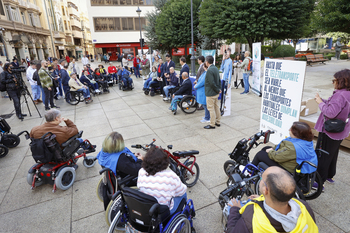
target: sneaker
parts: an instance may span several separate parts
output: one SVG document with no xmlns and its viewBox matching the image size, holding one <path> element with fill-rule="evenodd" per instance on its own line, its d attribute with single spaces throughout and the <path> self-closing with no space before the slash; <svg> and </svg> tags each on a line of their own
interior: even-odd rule
<svg viewBox="0 0 350 233">
<path fill-rule="evenodd" d="M 55 105 L 50 107 L 53 108 L 59 109 L 61 107 L 59 107 Z"/>
<path fill-rule="evenodd" d="M 166 97 L 162 99 L 165 101 L 168 101 L 169 99 L 170 98 Z"/>
<path fill-rule="evenodd" d="M 171 106 L 167 109 L 172 110 L 172 106 Z"/>
<path fill-rule="evenodd" d="M 61 97 L 59 94 L 57 97 L 58 100 L 62 98 Z"/>
<path fill-rule="evenodd" d="M 100 90 L 98 89 L 95 90 L 96 93 L 100 93 Z"/>
<path fill-rule="evenodd" d="M 45 111 L 49 111 L 50 109 L 51 108 L 46 108 L 45 106 Z"/>
<path fill-rule="evenodd" d="M 249 92 L 241 92 L 243 93 L 239 93 L 244 95 L 248 93 Z"/>
<path fill-rule="evenodd" d="M 332 178 L 328 178 L 326 181 L 333 184 L 334 182 L 335 184 L 335 180 Z"/>
<path fill-rule="evenodd" d="M 204 123 L 210 123 L 210 120 L 203 119 L 199 122 Z"/>
<path fill-rule="evenodd" d="M 318 183 L 316 182 L 315 181 L 312 187 L 313 190 L 317 190 L 318 188 Z M 322 192 L 326 191 L 325 190 L 324 186 L 323 185 Z"/>
<path fill-rule="evenodd" d="M 161 94 L 160 97 L 163 97 L 163 94 Z"/>
</svg>

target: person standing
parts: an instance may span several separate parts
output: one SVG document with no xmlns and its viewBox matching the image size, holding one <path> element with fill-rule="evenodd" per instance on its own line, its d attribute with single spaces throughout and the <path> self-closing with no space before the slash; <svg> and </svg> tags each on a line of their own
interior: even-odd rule
<svg viewBox="0 0 350 233">
<path fill-rule="evenodd" d="M 200 104 L 201 104 L 203 109 L 205 110 L 205 114 L 204 118 L 199 122 L 204 123 L 210 123 L 210 114 L 207 108 L 205 92 L 205 84 L 206 72 L 207 68 L 205 64 L 203 66 L 204 72 L 203 72 L 198 80 L 198 81 L 194 87 L 196 90 L 196 101 Z"/>
<path fill-rule="evenodd" d="M 33 61 L 29 63 L 31 64 L 30 65 L 27 70 L 26 73 L 27 80 L 28 80 L 31 86 L 33 98 L 33 100 L 35 104 L 38 104 L 43 101 L 40 100 L 41 89 L 40 91 L 40 86 L 38 86 L 37 81 L 35 81 L 33 80 L 33 76 L 36 70 L 36 65 Z"/>
<path fill-rule="evenodd" d="M 231 48 L 228 48 L 225 52 L 224 58 L 221 65 L 220 70 L 221 71 L 223 72 L 223 79 L 225 83 L 224 82 L 225 87 L 225 91 L 227 91 L 228 87 L 229 89 L 231 85 L 232 71 L 233 67 L 231 57 L 230 59 L 231 52 Z"/>
<path fill-rule="evenodd" d="M 147 80 L 148 75 L 150 72 L 150 61 L 146 58 L 146 54 L 143 54 L 142 56 L 143 58 L 141 62 L 142 73 L 143 79 L 143 80 Z"/>
<path fill-rule="evenodd" d="M 245 88 L 244 92 L 240 93 L 241 94 L 248 94 L 249 92 L 249 76 L 251 72 L 252 71 L 248 70 L 248 66 L 251 59 L 249 50 L 248 52 L 247 50 L 244 54 L 245 59 L 244 60 L 242 64 L 241 63 L 241 68 L 243 72 L 243 76 L 244 88 Z"/>
<path fill-rule="evenodd" d="M 37 84 L 40 89 L 40 90 L 42 97 L 42 101 L 44 104 L 45 100 L 45 94 L 42 86 L 40 81 L 40 77 L 39 77 L 38 73 L 41 67 L 41 63 L 39 61 L 36 65 L 36 70 L 33 75 L 33 80 L 37 82 Z"/>
<path fill-rule="evenodd" d="M 175 64 L 172 60 L 170 55 L 168 53 L 166 56 L 165 70 L 164 74 L 166 78 L 167 75 L 170 75 L 170 69 L 172 66 L 175 70 Z"/>
<path fill-rule="evenodd" d="M 20 65 L 18 62 L 17 58 L 15 56 L 12 63 L 11 63 L 13 67 L 14 68 L 18 68 Z"/>
<path fill-rule="evenodd" d="M 182 73 L 185 72 L 188 74 L 189 74 L 189 67 L 186 63 L 186 59 L 185 57 L 181 57 L 180 59 L 180 63 L 182 67 L 180 71 L 180 75 L 179 73 L 178 78 L 180 78 L 180 85 L 181 85 L 183 81 L 182 78 Z"/>
<path fill-rule="evenodd" d="M 3 63 L 4 62 L 0 61 L 0 76 L 2 72 L 3 74 L 4 71 L 2 65 L 3 67 Z M 8 98 L 8 95 L 6 95 L 6 91 L 2 91 L 1 93 L 1 97 L 4 98 Z"/>
<path fill-rule="evenodd" d="M 199 56 L 197 60 L 197 61 L 199 65 L 199 66 L 196 76 L 196 81 L 198 81 L 198 80 L 202 74 L 202 73 L 207 72 L 204 69 L 204 64 L 205 60 L 204 56 Z"/>
<path fill-rule="evenodd" d="M 316 149 L 322 149 L 328 152 L 328 155 L 318 151 L 320 153 L 317 170 L 321 177 L 323 182 L 327 181 L 330 183 L 334 183 L 334 177 L 336 173 L 336 168 L 339 149 L 342 140 L 349 136 L 350 129 L 350 124 L 347 119 L 349 118 L 350 110 L 350 69 L 344 69 L 334 74 L 333 83 L 334 89 L 333 95 L 327 100 L 321 98 L 317 92 L 315 99 L 318 104 L 321 112 L 314 128 L 319 132 Z M 339 119 L 346 122 L 344 130 L 340 132 L 329 132 L 324 128 L 325 121 L 330 119 Z"/>
<path fill-rule="evenodd" d="M 1 77 L 0 79 L 2 83 L 2 84 L 6 85 L 6 90 L 9 96 L 13 101 L 16 113 L 16 115 L 19 119 L 23 120 L 24 117 L 28 115 L 22 114 L 21 109 L 20 98 L 21 94 L 21 90 L 23 87 L 21 81 L 22 83 L 21 77 L 17 77 L 12 71 L 13 66 L 12 63 L 6 63 L 4 67 L 4 72 L 1 73 Z"/>
<path fill-rule="evenodd" d="M 63 89 L 65 95 L 65 99 L 68 104 L 70 100 L 70 98 L 69 94 L 70 88 L 68 83 L 70 79 L 69 74 L 67 68 L 68 70 L 68 64 L 65 64 L 63 68 L 60 73 L 61 73 L 61 78 Z"/>
<path fill-rule="evenodd" d="M 65 59 L 69 66 L 70 60 L 70 56 L 69 58 L 68 54 L 66 54 Z"/>
<path fill-rule="evenodd" d="M 165 94 L 163 89 L 165 85 L 166 87 L 166 81 L 164 77 L 165 65 L 164 63 L 163 65 L 163 60 L 161 57 L 159 60 L 159 64 L 157 68 L 157 79 L 159 82 L 159 84 L 161 89 L 161 93 L 160 97 L 163 97 Z"/>
<path fill-rule="evenodd" d="M 87 56 L 88 55 L 82 57 L 82 62 L 83 66 L 86 66 L 89 62 L 89 60 Z"/>
<path fill-rule="evenodd" d="M 57 108 L 59 107 L 55 106 L 53 99 L 54 95 L 53 84 L 53 79 L 49 73 L 48 69 L 48 65 L 47 61 L 43 60 L 41 62 L 41 67 L 38 73 L 42 86 L 44 90 L 45 96 L 45 103 L 44 101 L 46 111 L 50 110 L 49 103 L 50 102 L 51 109 L 52 108 Z"/>
<path fill-rule="evenodd" d="M 220 107 L 218 98 L 220 93 L 221 93 L 221 83 L 220 78 L 219 71 L 215 65 L 213 65 L 214 60 L 213 56 L 210 55 L 206 57 L 205 61 L 208 68 L 205 79 L 205 94 L 206 96 L 207 108 L 210 114 L 210 125 L 205 126 L 204 128 L 207 129 L 215 129 L 215 125 L 216 126 L 220 127 L 220 123 L 221 117 Z"/>
<path fill-rule="evenodd" d="M 75 72 L 77 74 L 77 78 L 79 79 L 79 75 L 80 71 L 78 64 L 77 64 L 75 59 L 73 59 L 71 63 L 70 65 L 69 63 L 68 71 L 73 72 Z"/>
<path fill-rule="evenodd" d="M 140 73 L 140 64 L 141 60 L 138 54 L 133 60 L 134 72 L 134 73 L 136 77 L 137 78 L 141 78 Z"/>
</svg>

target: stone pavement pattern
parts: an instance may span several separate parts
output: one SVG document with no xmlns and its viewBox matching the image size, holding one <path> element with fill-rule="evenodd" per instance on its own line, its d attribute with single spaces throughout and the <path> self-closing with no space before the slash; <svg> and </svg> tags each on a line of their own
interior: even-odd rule
<svg viewBox="0 0 350 233">
<path fill-rule="evenodd" d="M 199 122 L 204 115 L 204 111 L 198 111 L 193 114 L 185 115 L 180 109 L 175 117 L 168 109 L 169 104 L 162 101 L 161 97 L 157 96 L 152 97 L 144 95 L 142 91 L 142 80 L 134 78 L 135 90 L 123 92 L 114 86 L 109 94 L 104 94 L 93 98 L 93 103 L 88 105 L 81 103 L 76 106 L 70 106 L 62 100 L 57 100 L 57 105 L 61 107 L 62 115 L 74 121 L 80 130 L 84 130 L 83 138 L 89 139 L 100 150 L 104 137 L 113 130 L 122 134 L 128 147 L 136 143 L 146 144 L 156 137 L 158 145 L 165 146 L 172 143 L 174 150 L 196 149 L 200 151 L 197 162 L 200 168 L 200 177 L 198 183 L 193 187 L 188 189 L 188 197 L 193 199 L 197 213 L 194 224 L 198 233 L 221 232 L 221 210 L 217 201 L 218 194 L 225 188 L 227 179 L 223 169 L 224 162 L 229 159 L 228 155 L 240 139 L 251 136 L 259 130 L 261 99 L 254 94 L 240 95 L 241 89 L 232 89 L 232 111 L 231 116 L 222 118 L 222 126 L 213 130 L 203 130 L 204 125 Z M 98 172 L 101 167 L 97 164 L 92 168 L 84 168 L 81 158 L 78 162 L 79 166 L 75 182 L 71 188 L 66 191 L 59 190 L 55 193 L 51 192 L 53 186 L 47 185 L 41 186 L 32 191 L 26 181 L 26 176 L 29 168 L 34 164 L 28 144 L 22 135 L 20 145 L 10 150 L 9 154 L 0 160 L 0 232 L 107 232 L 108 228 L 105 221 L 103 205 L 96 196 L 96 189 L 100 176 Z M 350 233 L 350 205 L 348 193 L 350 193 L 350 177 L 346 170 L 350 165 L 350 150 L 342 148 L 339 156 L 338 167 L 335 184 L 326 184 L 326 191 L 317 199 L 309 202 L 315 213 L 320 232 L 324 233 L 331 232 L 335 233 L 346 232 Z M 337 62 L 333 61 L 325 65 L 316 65 L 307 68 L 303 99 L 313 98 L 316 91 L 320 90 L 321 96 L 328 98 L 332 93 L 332 76 L 336 71 L 350 67 L 350 62 L 342 61 Z M 14 134 L 24 130 L 30 131 L 32 127 L 43 123 L 44 119 L 39 117 L 32 104 L 29 103 L 33 116 L 27 117 L 22 123 L 14 116 L 7 120 L 11 127 Z M 0 99 L 0 114 L 7 114 L 13 111 L 13 104 L 7 99 Z M 44 114 L 44 105 L 38 105 L 39 111 Z M 251 152 L 251 157 L 258 151 L 256 149 Z M 93 68 L 98 64 L 94 63 Z M 27 107 L 22 103 L 23 108 Z"/>
</svg>

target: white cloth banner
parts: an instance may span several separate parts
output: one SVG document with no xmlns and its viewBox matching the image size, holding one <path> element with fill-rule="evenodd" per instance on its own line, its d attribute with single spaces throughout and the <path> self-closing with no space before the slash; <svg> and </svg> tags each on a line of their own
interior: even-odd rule
<svg viewBox="0 0 350 233">
<path fill-rule="evenodd" d="M 206 56 L 210 55 L 214 57 L 214 63 L 215 65 L 215 60 L 216 50 L 202 50 L 202 56 L 206 57 Z"/>
<path fill-rule="evenodd" d="M 260 129 L 264 131 L 269 130 L 275 131 L 275 133 L 271 135 L 270 140 L 272 143 L 277 144 L 282 140 L 289 136 L 289 130 L 293 123 L 294 122 L 299 120 L 302 95 L 306 66 L 306 62 L 285 60 L 266 59 L 264 67 L 264 82 L 262 92 L 262 103 L 261 108 Z"/>
<path fill-rule="evenodd" d="M 259 96 L 261 95 L 261 76 L 260 78 L 261 72 L 261 42 L 256 42 L 258 43 L 253 43 L 253 57 L 252 55 L 253 63 L 253 68 L 252 87 L 252 91 Z"/>
</svg>

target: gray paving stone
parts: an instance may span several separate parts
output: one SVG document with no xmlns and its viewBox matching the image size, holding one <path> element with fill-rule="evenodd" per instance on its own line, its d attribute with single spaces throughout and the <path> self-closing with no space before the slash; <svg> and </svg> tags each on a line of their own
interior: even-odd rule
<svg viewBox="0 0 350 233">
<path fill-rule="evenodd" d="M 91 232 L 107 232 L 109 227 L 105 221 L 105 212 L 103 211 L 98 213 L 76 221 L 72 221 L 72 233 Z"/>
</svg>

